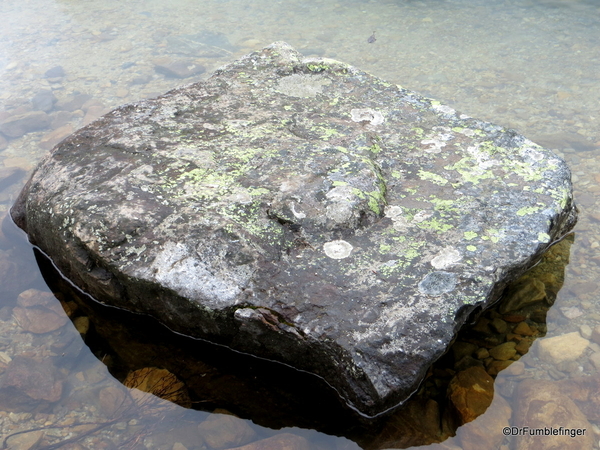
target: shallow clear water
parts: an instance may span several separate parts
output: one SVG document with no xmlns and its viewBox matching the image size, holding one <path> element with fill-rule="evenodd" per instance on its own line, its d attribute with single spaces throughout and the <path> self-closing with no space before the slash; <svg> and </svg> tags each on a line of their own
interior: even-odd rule
<svg viewBox="0 0 600 450">
<path fill-rule="evenodd" d="M 57 140 L 119 104 L 157 95 L 182 84 L 200 80 L 215 69 L 240 56 L 281 39 L 306 54 L 336 58 L 392 82 L 438 100 L 472 116 L 512 128 L 565 157 L 571 167 L 580 216 L 564 286 L 547 318 L 547 338 L 575 332 L 590 342 L 573 364 L 553 365 L 540 359 L 536 345 L 519 360 L 526 365 L 521 379 L 564 380 L 583 375 L 599 378 L 600 347 L 589 333 L 600 325 L 600 130 L 600 6 L 593 0 L 418 0 L 277 2 L 237 0 L 171 1 L 3 0 L 0 4 L 0 114 L 26 113 L 48 101 L 52 123 L 44 129 L 0 141 L 0 218 L 4 217 L 34 165 Z M 13 359 L 23 357 L 47 362 L 51 369 L 43 380 L 61 379 L 63 391 L 57 397 L 55 385 L 40 383 L 39 405 L 30 412 L 0 411 L 0 437 L 28 429 L 33 440 L 38 430 L 45 447 L 69 439 L 73 448 L 141 448 L 196 449 L 229 448 L 288 432 L 301 437 L 297 448 L 350 449 L 359 447 L 349 440 L 302 428 L 273 429 L 242 420 L 227 422 L 221 415 L 185 409 L 153 397 L 136 398 L 134 406 L 123 404 L 124 388 L 79 336 L 86 323 L 65 320 L 65 313 L 46 302 L 44 320 L 63 325 L 46 333 L 32 333 L 14 311 L 18 295 L 30 288 L 49 293 L 24 235 L 6 226 L 0 237 L 0 376 Z M 513 375 L 501 373 L 496 380 L 496 396 L 505 396 L 512 411 L 510 424 L 519 427 Z M 577 404 L 589 421 L 588 431 L 598 448 L 600 406 L 591 400 Z M 207 72 L 182 79 L 170 77 L 155 69 L 182 60 L 184 67 L 204 66 Z M 460 435 L 445 442 L 448 447 L 472 448 L 473 442 Z M 507 438 L 498 445 L 517 449 L 519 438 Z M 494 404 L 482 417 L 493 415 Z M 375 31 L 376 42 L 367 42 Z M 200 41 L 213 47 L 197 46 Z M 0 405 L 11 401 L 0 398 Z"/>
</svg>

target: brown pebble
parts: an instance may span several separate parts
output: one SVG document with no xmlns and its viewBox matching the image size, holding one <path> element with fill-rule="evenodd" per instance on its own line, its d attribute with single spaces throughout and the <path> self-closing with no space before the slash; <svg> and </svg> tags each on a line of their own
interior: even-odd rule
<svg viewBox="0 0 600 450">
<path fill-rule="evenodd" d="M 526 322 L 520 322 L 513 330 L 513 332 L 520 335 L 527 336 L 532 336 L 537 333 L 535 332 L 538 330 L 534 331 Z"/>
<path fill-rule="evenodd" d="M 516 351 L 515 348 L 517 343 L 510 341 L 499 345 L 489 350 L 489 354 L 496 360 L 503 361 L 511 359 L 515 355 Z"/>
<path fill-rule="evenodd" d="M 519 334 L 509 333 L 507 335 L 507 341 L 511 341 L 520 342 L 523 338 L 523 336 Z"/>
<path fill-rule="evenodd" d="M 490 330 L 489 326 L 490 322 L 489 320 L 483 317 L 481 317 L 473 327 L 472 329 L 473 331 L 488 334 L 490 334 Z"/>
<path fill-rule="evenodd" d="M 496 332 L 501 333 L 506 333 L 507 329 L 507 323 L 503 320 L 499 318 L 494 318 L 491 323 L 490 325 Z"/>
<path fill-rule="evenodd" d="M 476 358 L 479 359 L 485 359 L 489 357 L 489 351 L 485 348 L 479 348 L 475 353 Z"/>
<path fill-rule="evenodd" d="M 492 361 L 492 362 L 487 368 L 488 375 L 495 376 L 500 372 L 504 370 L 510 366 L 515 362 L 511 360 L 505 360 L 503 361 Z"/>
<path fill-rule="evenodd" d="M 533 338 L 526 338 L 522 340 L 515 346 L 515 350 L 520 354 L 523 355 L 527 353 L 533 342 Z"/>
</svg>

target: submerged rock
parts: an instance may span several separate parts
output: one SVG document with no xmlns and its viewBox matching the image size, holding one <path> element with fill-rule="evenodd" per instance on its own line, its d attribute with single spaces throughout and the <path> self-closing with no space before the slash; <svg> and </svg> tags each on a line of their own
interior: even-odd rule
<svg viewBox="0 0 600 450">
<path fill-rule="evenodd" d="M 24 411 L 43 410 L 61 398 L 63 390 L 64 381 L 50 359 L 39 360 L 19 355 L 13 358 L 0 378 L 0 406 L 3 410 L 14 411 Z"/>
<path fill-rule="evenodd" d="M 450 381 L 448 395 L 453 406 L 457 413 L 461 425 L 472 421 L 485 412 L 491 403 L 494 396 L 494 379 L 487 373 L 483 367 L 474 366 L 459 373 Z"/>
<path fill-rule="evenodd" d="M 17 300 L 17 304 L 12 311 L 13 315 L 23 330 L 36 334 L 42 334 L 57 330 L 66 324 L 69 320 L 56 298 L 49 292 L 43 292 L 36 289 L 28 289 L 20 294 Z"/>
<path fill-rule="evenodd" d="M 430 364 L 443 354 L 468 315 L 476 308 L 496 301 L 506 284 L 536 262 L 550 244 L 571 229 L 575 221 L 569 170 L 560 158 L 510 130 L 458 114 L 454 110 L 334 60 L 305 58 L 285 43 L 277 43 L 220 69 L 207 81 L 178 88 L 158 98 L 120 107 L 80 130 L 57 146 L 36 170 L 12 210 L 14 220 L 75 284 L 102 302 L 154 316 L 178 332 L 202 338 L 315 373 L 332 385 L 349 403 L 366 415 L 375 415 L 402 402 L 417 388 Z"/>
<path fill-rule="evenodd" d="M 592 428 L 588 420 L 572 399 L 565 395 L 564 388 L 559 384 L 551 381 L 527 379 L 519 385 L 515 415 L 513 422 L 517 427 L 529 427 L 516 441 L 515 449 L 519 450 L 536 449 L 591 449 L 595 446 Z"/>
</svg>

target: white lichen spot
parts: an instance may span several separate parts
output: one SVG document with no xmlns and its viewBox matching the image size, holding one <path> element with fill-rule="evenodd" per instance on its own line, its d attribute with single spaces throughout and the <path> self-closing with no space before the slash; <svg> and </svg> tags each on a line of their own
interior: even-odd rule
<svg viewBox="0 0 600 450">
<path fill-rule="evenodd" d="M 464 135 L 470 137 L 474 136 L 476 134 L 474 129 L 469 128 L 455 128 L 454 131 L 456 132 Z M 469 118 L 468 115 L 467 118 Z M 462 114 L 461 117 L 462 119 Z"/>
<path fill-rule="evenodd" d="M 292 212 L 297 219 L 302 219 L 306 218 L 306 214 L 300 211 L 296 211 L 294 203 L 291 203 L 291 207 L 290 208 Z"/>
<path fill-rule="evenodd" d="M 223 198 L 229 203 L 233 203 L 248 204 L 252 202 L 252 197 L 246 188 L 240 187 L 232 190 L 234 191 L 229 195 Z"/>
<path fill-rule="evenodd" d="M 449 267 L 459 262 L 462 258 L 459 250 L 452 246 L 448 246 L 443 249 L 432 259 L 431 264 L 434 268 L 439 269 L 444 269 Z"/>
<path fill-rule="evenodd" d="M 421 141 L 421 144 L 430 146 L 424 150 L 429 153 L 439 153 L 443 150 L 441 149 L 446 146 L 446 143 L 454 138 L 454 134 L 452 133 L 450 128 L 446 127 L 434 127 L 434 129 L 437 133 Z"/>
<path fill-rule="evenodd" d="M 342 259 L 347 258 L 350 254 L 353 248 L 351 244 L 343 240 L 335 240 L 325 243 L 323 246 L 324 251 L 327 256 L 333 259 Z"/>
<path fill-rule="evenodd" d="M 326 217 L 333 222 L 337 224 L 344 224 L 351 221 L 353 213 L 353 206 L 355 198 L 352 187 L 348 185 L 344 185 L 333 188 L 325 195 L 331 203 L 326 206 Z"/>
<path fill-rule="evenodd" d="M 385 207 L 385 217 L 387 217 L 393 220 L 397 219 L 400 215 L 401 217 L 403 213 L 402 207 L 395 205 L 389 205 Z"/>
<path fill-rule="evenodd" d="M 525 147 L 522 152 L 522 156 L 528 157 L 535 161 L 540 161 L 544 159 L 544 153 L 534 148 L 529 147 Z"/>
<path fill-rule="evenodd" d="M 368 108 L 357 108 L 351 110 L 351 119 L 355 122 L 367 122 L 374 126 L 382 124 L 384 122 L 384 118 L 381 112 Z"/>
<path fill-rule="evenodd" d="M 439 139 L 426 139 L 421 141 L 421 144 L 429 146 L 429 147 L 425 149 L 426 152 L 431 153 L 439 153 L 441 152 L 443 147 L 445 147 L 446 143 L 446 142 Z"/>
<path fill-rule="evenodd" d="M 388 205 L 385 209 L 385 217 L 390 218 L 393 223 L 393 228 L 397 231 L 402 231 L 408 229 L 409 225 L 406 219 L 403 215 L 403 211 L 400 206 L 392 205 Z"/>
<path fill-rule="evenodd" d="M 436 104 L 432 104 L 433 109 L 444 114 L 449 115 L 453 115 L 457 112 L 454 109 L 446 105 Z"/>
<path fill-rule="evenodd" d="M 415 214 L 413 221 L 416 223 L 420 223 L 426 220 L 432 216 L 434 212 L 425 210 L 422 210 Z"/>
</svg>

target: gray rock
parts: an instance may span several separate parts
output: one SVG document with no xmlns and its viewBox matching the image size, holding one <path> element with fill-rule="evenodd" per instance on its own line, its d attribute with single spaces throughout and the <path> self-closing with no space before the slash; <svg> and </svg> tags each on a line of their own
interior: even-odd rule
<svg viewBox="0 0 600 450">
<path fill-rule="evenodd" d="M 189 60 L 177 60 L 175 61 L 169 61 L 155 65 L 155 71 L 171 78 L 186 78 L 204 73 L 206 69 L 201 65 Z"/>
<path fill-rule="evenodd" d="M 35 408 L 39 410 L 60 399 L 63 391 L 63 382 L 58 371 L 54 366 L 49 358 L 40 361 L 33 358 L 21 356 L 15 356 L 9 364 L 0 378 L 0 404 L 4 410 L 15 411 L 30 411 Z"/>
<path fill-rule="evenodd" d="M 92 96 L 88 94 L 80 94 L 82 93 L 71 96 L 69 96 L 60 100 L 55 104 L 55 108 L 60 111 L 67 111 L 71 112 L 82 108 L 84 104 L 90 100 Z"/>
<path fill-rule="evenodd" d="M 52 68 L 47 70 L 43 75 L 47 78 L 58 78 L 63 77 L 67 74 L 62 66 L 56 66 Z"/>
<path fill-rule="evenodd" d="M 24 177 L 25 173 L 23 169 L 16 167 L 4 167 L 0 169 L 0 192 L 12 185 L 20 181 Z"/>
<path fill-rule="evenodd" d="M 519 437 L 514 448 L 518 450 L 537 449 L 568 449 L 592 449 L 594 445 L 594 438 L 591 425 L 585 415 L 565 392 L 564 384 L 544 380 L 526 379 L 518 386 L 516 409 L 512 423 L 519 427 L 525 426 L 531 429 L 557 428 L 562 427 L 562 433 L 551 435 L 536 435 L 529 433 Z M 569 432 L 563 432 L 567 428 Z"/>
<path fill-rule="evenodd" d="M 53 108 L 54 104 L 57 100 L 52 91 L 48 90 L 42 90 L 35 95 L 31 100 L 32 105 L 34 110 L 38 110 L 46 112 L 50 112 Z"/>
<path fill-rule="evenodd" d="M 11 211 L 16 222 L 74 283 L 102 302 L 153 315 L 173 329 L 318 374 L 335 387 L 343 398 L 366 415 L 378 414 L 406 399 L 418 386 L 430 364 L 443 354 L 472 310 L 497 300 L 505 285 L 537 261 L 550 244 L 571 229 L 575 221 L 569 170 L 560 158 L 510 130 L 464 116 L 454 110 L 335 60 L 305 58 L 285 43 L 277 43 L 220 69 L 207 81 L 176 89 L 158 98 L 122 106 L 64 140 L 38 167 Z"/>
<path fill-rule="evenodd" d="M 49 116 L 44 111 L 34 111 L 22 114 L 12 115 L 0 121 L 0 132 L 9 137 L 14 138 L 20 137 L 30 132 L 40 130 L 48 127 L 51 120 Z"/>
</svg>

